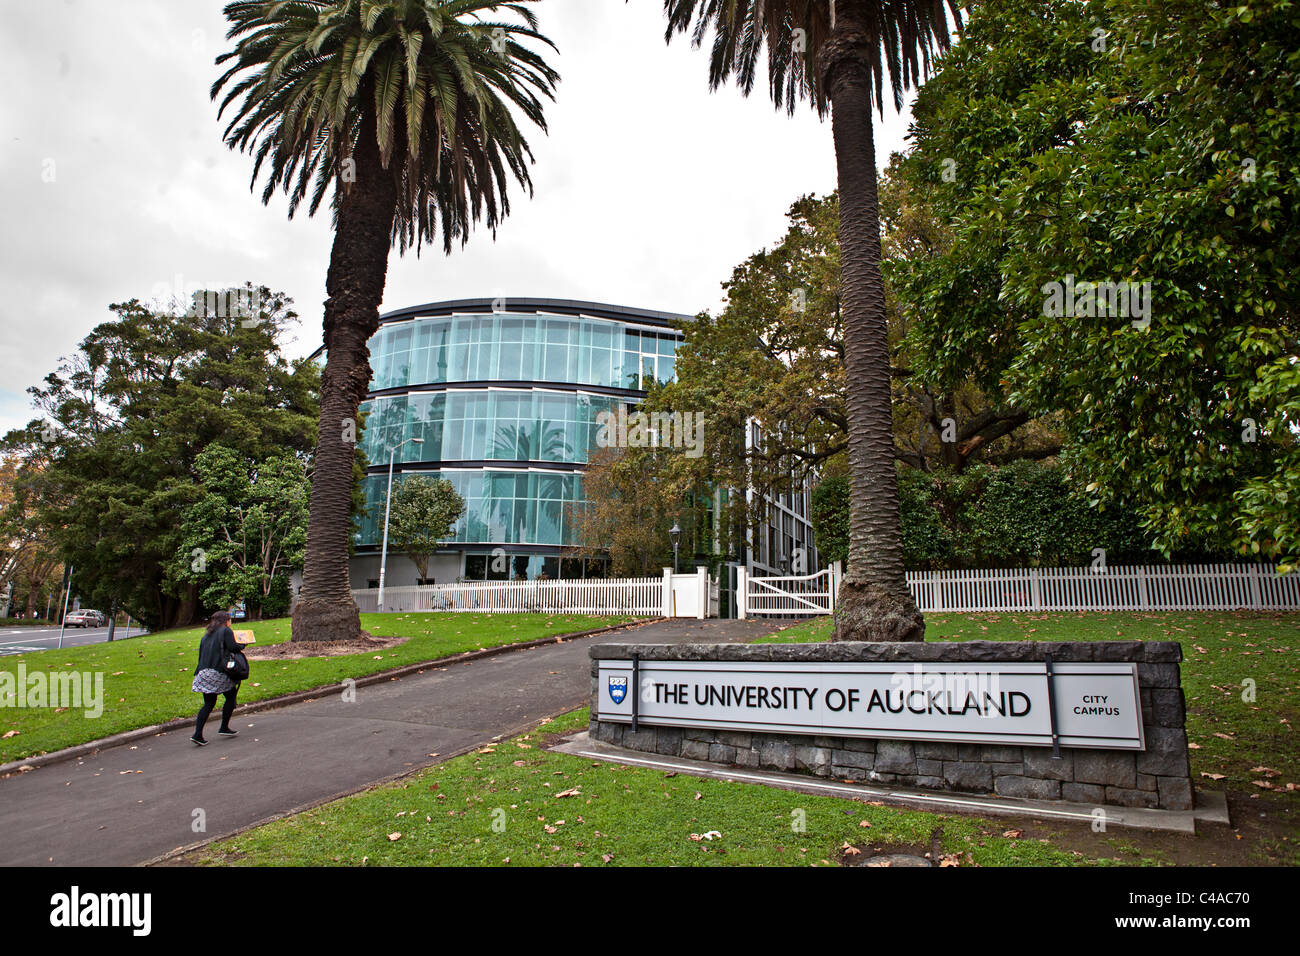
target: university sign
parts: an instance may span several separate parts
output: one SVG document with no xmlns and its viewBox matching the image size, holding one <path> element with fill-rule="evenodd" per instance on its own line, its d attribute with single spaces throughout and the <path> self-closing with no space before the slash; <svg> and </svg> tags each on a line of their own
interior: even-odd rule
<svg viewBox="0 0 1300 956">
<path fill-rule="evenodd" d="M 927 663 L 749 662 L 640 660 L 601 659 L 597 678 L 599 721 L 666 726 L 849 737 L 1128 750 L 1145 750 L 1136 664 L 1131 662 Z"/>
</svg>

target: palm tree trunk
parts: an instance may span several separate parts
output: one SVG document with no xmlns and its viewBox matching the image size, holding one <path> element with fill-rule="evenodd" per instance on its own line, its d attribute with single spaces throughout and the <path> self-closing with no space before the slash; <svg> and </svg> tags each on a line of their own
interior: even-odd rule
<svg viewBox="0 0 1300 956">
<path fill-rule="evenodd" d="M 349 571 L 349 544 L 352 528 L 353 462 L 359 406 L 369 388 L 371 373 L 367 343 L 378 327 L 397 198 L 393 177 L 382 165 L 376 140 L 374 110 L 366 109 L 354 154 L 356 179 L 341 198 L 327 281 L 323 331 L 328 360 L 322 378 L 321 411 L 310 498 L 308 527 L 302 586 L 292 619 L 292 641 L 353 641 L 361 636 L 359 610 L 351 595 Z M 359 95 L 362 103 L 371 100 L 365 90 Z"/>
<path fill-rule="evenodd" d="M 885 296 L 880 264 L 881 252 L 876 170 L 871 113 L 870 76 L 862 51 L 871 41 L 858 18 L 859 0 L 839 0 L 834 28 L 821 57 L 832 109 L 832 128 L 836 152 L 841 220 L 839 234 L 842 259 L 842 298 L 848 422 L 848 452 L 851 485 L 849 553 L 836 614 L 836 640 L 899 641 L 924 640 L 924 621 L 907 587 L 901 544 Z"/>
</svg>

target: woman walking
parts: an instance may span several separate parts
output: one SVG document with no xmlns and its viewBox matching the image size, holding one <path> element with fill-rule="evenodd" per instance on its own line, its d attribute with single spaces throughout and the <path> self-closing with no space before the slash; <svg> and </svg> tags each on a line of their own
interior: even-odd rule
<svg viewBox="0 0 1300 956">
<path fill-rule="evenodd" d="M 204 726 L 216 703 L 218 694 L 224 694 L 219 735 L 233 737 L 238 732 L 230 728 L 229 723 L 237 702 L 238 684 L 227 675 L 224 664 L 230 654 L 242 652 L 242 647 L 236 642 L 233 632 L 229 627 L 230 615 L 225 610 L 213 614 L 200 643 L 198 661 L 191 690 L 202 695 L 204 702 L 197 715 L 194 735 L 190 738 L 198 747 L 208 744 L 203 735 Z"/>
</svg>

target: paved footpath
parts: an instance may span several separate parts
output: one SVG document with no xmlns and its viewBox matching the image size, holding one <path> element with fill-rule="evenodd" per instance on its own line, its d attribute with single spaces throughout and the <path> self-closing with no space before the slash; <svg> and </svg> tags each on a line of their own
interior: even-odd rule
<svg viewBox="0 0 1300 956">
<path fill-rule="evenodd" d="M 602 642 L 746 642 L 774 629 L 770 622 L 677 619 L 466 662 L 432 667 L 422 674 L 357 688 L 357 702 L 348 704 L 336 695 L 232 719 L 238 738 L 216 737 L 219 714 L 209 719 L 207 748 L 196 748 L 188 739 L 193 729 L 177 730 L 0 780 L 0 865 L 132 865 L 208 837 L 217 838 L 262 820 L 422 767 L 500 736 L 522 732 L 542 719 L 588 703 L 590 646 Z M 206 814 L 206 833 L 191 830 L 196 809 Z"/>
</svg>

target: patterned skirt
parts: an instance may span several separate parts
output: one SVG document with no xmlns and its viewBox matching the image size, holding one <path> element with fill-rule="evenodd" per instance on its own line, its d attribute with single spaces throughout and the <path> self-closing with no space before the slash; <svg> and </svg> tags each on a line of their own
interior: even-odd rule
<svg viewBox="0 0 1300 956">
<path fill-rule="evenodd" d="M 192 683 L 192 690 L 197 693 L 224 693 L 235 689 L 237 685 L 226 675 L 214 669 L 208 668 L 199 671 L 195 676 Z"/>
</svg>

